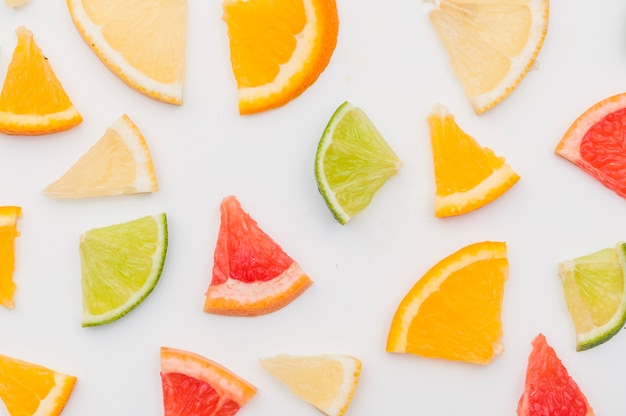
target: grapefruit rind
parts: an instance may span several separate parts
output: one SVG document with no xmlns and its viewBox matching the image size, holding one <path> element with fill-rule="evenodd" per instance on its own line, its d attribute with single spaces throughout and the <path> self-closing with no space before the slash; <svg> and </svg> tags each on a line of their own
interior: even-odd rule
<svg viewBox="0 0 626 416">
<path fill-rule="evenodd" d="M 179 373 L 206 382 L 219 392 L 221 397 L 230 398 L 241 407 L 247 403 L 256 393 L 257 388 L 239 377 L 223 366 L 209 359 L 194 353 L 180 350 L 168 347 L 161 347 L 161 374 L 174 373 Z"/>
<path fill-rule="evenodd" d="M 440 286 L 448 276 L 478 261 L 499 259 L 507 260 L 507 247 L 505 242 L 481 242 L 469 245 L 455 252 L 441 260 L 428 270 L 407 293 L 399 305 L 393 318 L 388 335 L 386 347 L 386 352 L 406 353 L 411 352 L 408 340 L 412 320 L 417 314 L 421 304 L 432 294 L 438 291 Z M 491 359 L 486 362 L 475 362 L 481 364 L 486 364 L 505 350 L 500 337 L 492 346 L 493 353 Z"/>
<path fill-rule="evenodd" d="M 243 283 L 235 279 L 228 279 L 224 284 L 210 285 L 207 291 L 204 309 L 207 313 L 236 316 L 254 316 L 271 313 L 282 308 L 299 296 L 313 283 L 297 263 L 293 262 L 289 268 L 272 280 L 263 282 Z"/>
<path fill-rule="evenodd" d="M 582 351 L 590 349 L 606 342 L 616 335 L 626 324 L 626 243 L 617 243 L 614 249 L 618 256 L 623 278 L 622 285 L 622 292 L 620 295 L 620 302 L 611 319 L 599 326 L 593 326 L 593 328 L 585 332 L 576 332 L 576 351 Z M 568 286 L 577 286 L 576 278 L 573 273 L 579 261 L 583 261 L 584 257 L 572 260 L 559 262 L 559 275 L 563 283 L 564 289 Z M 578 297 L 574 299 L 567 299 L 568 308 L 582 308 L 586 309 L 595 306 L 586 304 Z"/>
</svg>

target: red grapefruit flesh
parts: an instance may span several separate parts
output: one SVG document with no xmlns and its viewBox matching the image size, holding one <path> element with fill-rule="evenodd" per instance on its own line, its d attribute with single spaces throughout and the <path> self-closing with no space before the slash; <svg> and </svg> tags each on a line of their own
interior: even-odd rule
<svg viewBox="0 0 626 416">
<path fill-rule="evenodd" d="M 241 208 L 239 201 L 233 196 L 228 196 L 221 202 L 221 222 L 214 257 L 214 263 L 212 279 L 206 294 L 204 312 L 226 315 L 252 316 L 270 313 L 285 306 L 301 294 L 312 284 L 312 280 L 307 276 L 296 262 L 284 252 L 280 246 L 260 228 L 255 220 Z"/>
<path fill-rule="evenodd" d="M 555 149 L 556 154 L 570 161 L 595 178 L 608 188 L 612 190 L 620 196 L 626 199 L 626 92 L 605 99 L 595 104 L 577 118 L 565 134 Z"/>
<path fill-rule="evenodd" d="M 166 347 L 161 347 L 161 374 L 165 416 L 233 416 L 256 394 L 256 388 L 222 366 L 198 354 Z"/>
<path fill-rule="evenodd" d="M 525 390 L 519 401 L 517 411 L 517 416 L 594 416 L 594 413 L 587 400 L 577 384 L 569 374 L 553 348 L 548 345 L 544 335 L 539 334 L 532 342 L 533 349 L 529 357 L 525 385 Z"/>
</svg>

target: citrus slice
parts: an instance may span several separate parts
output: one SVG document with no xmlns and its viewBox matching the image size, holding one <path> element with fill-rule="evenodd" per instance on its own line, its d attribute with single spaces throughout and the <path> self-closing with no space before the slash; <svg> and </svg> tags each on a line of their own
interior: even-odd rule
<svg viewBox="0 0 626 416">
<path fill-rule="evenodd" d="M 436 185 L 435 206 L 435 217 L 445 217 L 463 214 L 477 209 L 495 200 L 511 188 L 520 178 L 506 162 L 504 158 L 498 156 L 490 149 L 482 146 L 473 138 L 464 132 L 457 124 L 452 114 L 444 107 L 436 104 L 428 118 L 430 128 Z"/>
<path fill-rule="evenodd" d="M 13 206 L 0 206 L 0 305 L 10 309 L 14 308 L 14 294 L 16 289 L 16 285 L 13 280 L 13 275 L 15 268 L 15 238 L 20 235 L 17 226 L 17 221 L 22 213 L 21 207 Z"/>
<path fill-rule="evenodd" d="M 17 38 L 17 43 L 12 56 L 0 95 L 0 132 L 7 134 L 24 135 L 39 135 L 63 131 L 74 127 L 82 122 L 82 117 L 69 98 L 55 74 L 49 61 L 35 42 L 32 32 L 22 26 L 16 30 Z"/>
<path fill-rule="evenodd" d="M 287 255 L 277 243 L 260 228 L 255 220 L 241 208 L 239 201 L 233 195 L 223 198 L 221 205 L 221 222 L 214 255 L 213 277 L 206 293 L 204 311 L 208 313 L 242 316 L 254 316 L 273 312 L 287 305 L 301 294 L 311 285 L 312 281 L 295 261 Z"/>
<path fill-rule="evenodd" d="M 164 265 L 168 242 L 166 214 L 162 213 L 104 227 L 92 229 L 81 235 L 79 246 L 82 270 L 83 315 L 82 322 L 83 327 L 106 324 L 121 318 L 140 304 L 152 291 L 158 282 Z"/>
<path fill-rule="evenodd" d="M 540 333 L 532 342 L 532 350 L 528 360 L 524 391 L 518 403 L 517 416 L 595 416 L 586 398 L 557 355 L 554 349 L 548 344 L 544 335 Z"/>
<path fill-rule="evenodd" d="M 137 127 L 127 115 L 124 114 L 108 128 L 103 136 L 62 176 L 43 190 L 44 195 L 57 198 L 77 198 L 112 195 L 157 192 L 158 188 L 156 177 L 150 153 L 146 141 Z"/>
<path fill-rule="evenodd" d="M 568 309 L 574 324 L 576 332 L 576 345 L 577 351 L 585 350 L 606 342 L 619 332 L 626 323 L 626 289 L 625 285 L 626 243 L 619 243 L 614 247 L 601 250 L 576 258 L 559 263 L 559 272 Z"/>
<path fill-rule="evenodd" d="M 108 68 L 131 87 L 147 96 L 160 101 L 181 105 L 184 86 L 187 21 L 187 0 L 140 0 L 136 1 L 116 0 L 67 0 L 67 4 L 74 23 L 78 31 L 85 41 Z"/>
<path fill-rule="evenodd" d="M 239 110 L 240 114 L 256 113 L 281 106 L 297 97 L 316 81 L 327 66 L 336 46 L 339 25 L 335 0 L 223 0 L 223 19 L 227 24 L 230 43 L 230 57 L 234 76 L 238 86 Z"/>
<path fill-rule="evenodd" d="M 549 0 L 428 0 L 436 6 L 430 13 L 430 19 L 440 38 L 448 54 L 453 71 L 464 87 L 465 92 L 477 114 L 481 114 L 499 103 L 514 90 L 533 65 L 543 44 L 548 26 Z"/>
<path fill-rule="evenodd" d="M 350 355 L 330 354 L 307 356 L 296 356 L 285 354 L 280 354 L 273 357 L 260 359 L 261 366 L 283 383 L 290 388 L 291 392 L 312 405 L 328 416 L 340 416 L 345 414 L 352 400 L 357 387 L 361 371 L 361 361 Z"/>
<path fill-rule="evenodd" d="M 427 357 L 463 361 L 478 364 L 487 364 L 503 351 L 501 313 L 504 285 L 508 275 L 508 261 L 506 255 L 506 244 L 502 242 L 479 242 L 464 247 L 435 264 L 408 292 L 400 304 L 392 320 L 386 347 L 388 352 L 409 353 Z"/>
<path fill-rule="evenodd" d="M 626 198 L 626 183 L 624 175 L 626 164 L 626 155 L 623 150 L 626 145 L 626 93 L 621 93 L 602 100 L 589 108 L 574 121 L 555 148 L 555 153 L 577 166 L 623 198 Z"/>
<path fill-rule="evenodd" d="M 318 188 L 332 213 L 341 224 L 345 224 L 355 215 L 367 207 L 375 194 L 389 178 L 397 173 L 402 164 L 396 155 L 365 113 L 348 102 L 344 102 L 334 113 L 325 129 L 318 145 L 315 161 L 315 174 Z"/>
<path fill-rule="evenodd" d="M 76 377 L 58 372 L 43 366 L 0 354 L 0 397 L 10 416 L 57 416 L 61 413 L 70 397 L 76 381 Z"/>
<path fill-rule="evenodd" d="M 161 374 L 165 416 L 234 416 L 256 393 L 256 388 L 221 365 L 200 355 L 190 352 L 167 347 L 161 347 Z"/>
<path fill-rule="evenodd" d="M 5 4 L 10 7 L 18 7 L 22 5 L 27 3 L 30 0 L 5 0 Z"/>
</svg>

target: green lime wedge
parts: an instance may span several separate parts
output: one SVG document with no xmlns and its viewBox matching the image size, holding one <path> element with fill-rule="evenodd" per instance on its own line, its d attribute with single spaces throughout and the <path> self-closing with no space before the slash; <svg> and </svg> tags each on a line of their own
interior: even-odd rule
<svg viewBox="0 0 626 416">
<path fill-rule="evenodd" d="M 166 214 L 147 216 L 127 222 L 90 230 L 81 235 L 79 249 L 81 258 L 83 305 L 82 327 L 95 326 L 110 323 L 124 316 L 141 303 L 152 291 L 160 278 L 166 256 L 168 241 L 167 223 Z"/>
<path fill-rule="evenodd" d="M 620 331 L 626 321 L 626 296 L 625 283 L 626 243 L 620 243 L 613 248 L 608 248 L 577 258 L 559 263 L 559 272 L 568 309 L 574 324 L 576 333 L 577 351 L 590 349 L 607 341 Z"/>
<path fill-rule="evenodd" d="M 397 173 L 402 164 L 388 144 L 364 112 L 345 101 L 333 114 L 323 133 L 317 149 L 315 164 L 315 172 L 318 188 L 334 216 L 341 224 L 345 224 L 356 214 L 368 206 L 375 193 L 389 178 Z"/>
</svg>

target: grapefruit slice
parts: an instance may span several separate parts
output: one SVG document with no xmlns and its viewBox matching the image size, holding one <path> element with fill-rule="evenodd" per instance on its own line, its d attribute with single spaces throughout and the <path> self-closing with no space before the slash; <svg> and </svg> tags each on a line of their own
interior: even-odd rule
<svg viewBox="0 0 626 416">
<path fill-rule="evenodd" d="M 552 347 L 548 345 L 544 334 L 539 334 L 532 342 L 533 349 L 529 357 L 526 376 L 525 389 L 519 401 L 517 411 L 517 416 L 541 416 L 545 415 L 556 416 L 594 416 L 594 413 L 587 400 L 577 384 L 572 378 Z"/>
<path fill-rule="evenodd" d="M 234 416 L 256 393 L 256 388 L 221 365 L 195 353 L 185 351 L 167 347 L 161 347 L 161 374 L 165 416 L 207 416 Z"/>
<path fill-rule="evenodd" d="M 255 316 L 273 312 L 287 305 L 307 289 L 313 282 L 293 259 L 287 255 L 277 243 L 259 227 L 256 221 L 242 209 L 238 200 L 233 195 L 224 198 L 221 204 L 221 223 L 214 255 L 214 264 L 211 282 L 206 293 L 204 311 L 210 313 L 239 316 Z"/>
<path fill-rule="evenodd" d="M 16 285 L 13 279 L 13 275 L 15 268 L 15 240 L 19 233 L 17 227 L 17 223 L 22 214 L 22 207 L 14 206 L 0 206 L 0 305 L 10 309 L 15 308 L 14 297 Z"/>
<path fill-rule="evenodd" d="M 574 121 L 562 138 L 555 149 L 556 154 L 571 162 L 596 179 L 605 186 L 626 199 L 626 183 L 624 176 L 626 165 L 626 154 L 623 150 L 626 145 L 626 93 L 621 93 L 607 98 L 595 104 L 588 109 Z"/>
</svg>

